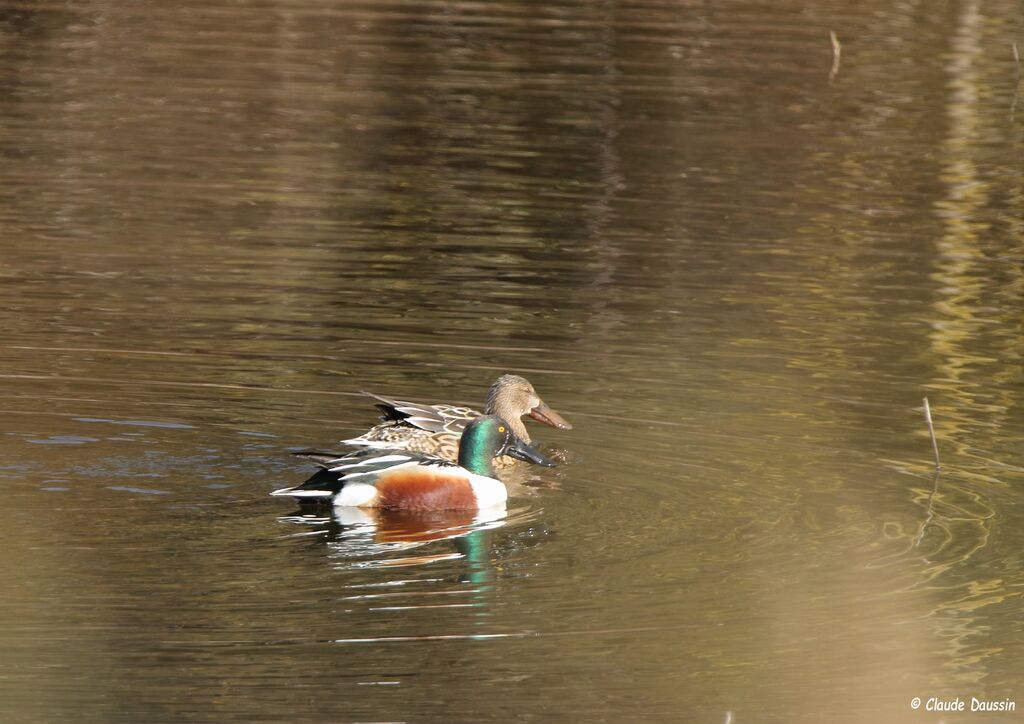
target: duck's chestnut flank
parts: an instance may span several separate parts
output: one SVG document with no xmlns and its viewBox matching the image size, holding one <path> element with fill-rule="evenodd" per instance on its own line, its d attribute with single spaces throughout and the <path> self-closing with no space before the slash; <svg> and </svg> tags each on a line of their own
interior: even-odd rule
<svg viewBox="0 0 1024 724">
<path fill-rule="evenodd" d="M 376 507 L 387 509 L 420 510 L 450 510 L 473 509 L 479 506 L 471 484 L 466 478 L 420 468 L 413 468 L 386 473 L 379 478 L 376 483 L 378 494 Z"/>
</svg>

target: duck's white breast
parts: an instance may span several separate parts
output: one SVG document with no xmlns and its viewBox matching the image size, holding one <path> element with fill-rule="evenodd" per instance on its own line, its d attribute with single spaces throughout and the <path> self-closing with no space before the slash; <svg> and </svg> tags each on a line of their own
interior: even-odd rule
<svg viewBox="0 0 1024 724">
<path fill-rule="evenodd" d="M 496 479 L 471 473 L 465 473 L 469 479 L 479 509 L 488 508 L 505 503 L 508 497 L 507 489 L 501 481 Z"/>
</svg>

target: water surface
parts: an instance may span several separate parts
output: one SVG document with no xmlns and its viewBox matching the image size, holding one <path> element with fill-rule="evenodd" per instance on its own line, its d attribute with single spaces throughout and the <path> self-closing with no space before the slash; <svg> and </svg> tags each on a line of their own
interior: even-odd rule
<svg viewBox="0 0 1024 724">
<path fill-rule="evenodd" d="M 0 706 L 5 721 L 460 721 L 939 722 L 940 715 L 910 709 L 912 697 L 1023 699 L 1022 551 L 1024 223 L 1019 7 L 1012 3 L 747 2 L 339 3 L 319 0 L 122 4 L 0 3 L 0 491 L 0 558 L 5 565 Z M 376 527 L 302 515 L 270 490 L 299 482 L 309 471 L 288 450 L 335 446 L 376 419 L 363 389 L 409 399 L 481 404 L 486 386 L 506 370 L 526 375 L 575 430 L 529 429 L 560 467 L 514 471 L 507 517 L 486 522 L 457 514 L 377 521 Z M 920 402 L 931 400 L 944 471 L 936 483 Z M 1012 721 L 1015 715 L 965 715 L 971 721 Z M 836 67 L 829 32 L 842 44 Z"/>
</svg>

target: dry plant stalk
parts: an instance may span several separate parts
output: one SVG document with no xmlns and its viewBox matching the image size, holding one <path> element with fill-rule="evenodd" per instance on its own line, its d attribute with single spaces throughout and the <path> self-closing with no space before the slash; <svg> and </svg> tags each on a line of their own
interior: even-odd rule
<svg viewBox="0 0 1024 724">
<path fill-rule="evenodd" d="M 939 457 L 939 453 L 931 415 L 929 403 L 926 396 L 923 401 L 925 418 L 928 426 L 935 462 L 935 466 L 937 470 L 941 469 L 941 465 Z"/>
<path fill-rule="evenodd" d="M 841 45 L 835 32 L 830 30 L 830 36 L 833 53 L 833 63 L 830 72 L 829 79 L 831 83 L 839 72 L 841 60 Z"/>
</svg>

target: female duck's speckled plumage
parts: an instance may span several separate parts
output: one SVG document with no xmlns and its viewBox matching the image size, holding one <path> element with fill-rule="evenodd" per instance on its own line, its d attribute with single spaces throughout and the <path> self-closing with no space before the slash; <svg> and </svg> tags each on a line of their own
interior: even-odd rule
<svg viewBox="0 0 1024 724">
<path fill-rule="evenodd" d="M 445 404 L 424 404 L 401 401 L 366 393 L 380 402 L 376 405 L 383 415 L 383 422 L 359 437 L 342 441 L 347 444 L 385 449 L 404 450 L 431 455 L 452 461 L 458 457 L 459 439 L 468 423 L 482 414 L 468 407 Z M 532 441 L 521 419 L 526 414 L 543 423 L 561 429 L 571 429 L 571 425 L 542 401 L 529 381 L 520 376 L 507 374 L 498 378 L 489 388 L 484 415 L 497 415 L 507 423 L 515 436 L 527 443 Z M 501 466 L 511 463 L 511 458 L 503 457 L 496 462 Z"/>
<path fill-rule="evenodd" d="M 292 497 L 301 501 L 320 503 L 332 502 L 334 506 L 402 510 L 455 510 L 482 509 L 504 504 L 508 494 L 504 484 L 494 476 L 493 458 L 506 454 L 540 465 L 553 466 L 552 462 L 514 435 L 506 422 L 497 416 L 485 415 L 476 418 L 466 426 L 460 439 L 458 464 L 422 454 L 371 449 L 362 450 L 337 459 L 321 453 L 297 453 L 323 468 L 301 485 L 275 491 L 271 495 Z"/>
</svg>

